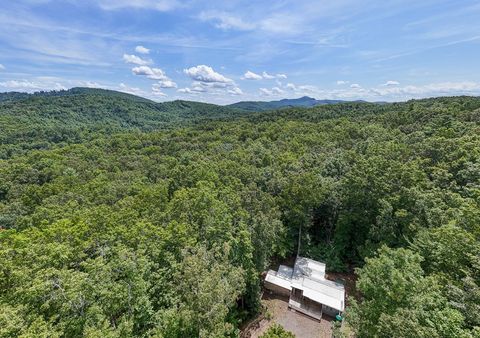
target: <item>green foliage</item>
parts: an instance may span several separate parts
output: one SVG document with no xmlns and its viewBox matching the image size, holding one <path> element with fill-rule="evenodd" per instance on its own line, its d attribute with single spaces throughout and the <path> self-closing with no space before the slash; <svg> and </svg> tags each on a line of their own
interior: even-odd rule
<svg viewBox="0 0 480 338">
<path fill-rule="evenodd" d="M 480 327 L 480 242 L 472 234 L 465 230 L 456 226 L 450 224 L 441 227 L 425 230 L 419 233 L 412 245 L 412 248 L 419 252 L 425 259 L 423 265 L 425 271 L 435 275 L 441 280 L 446 289 L 444 293 L 449 300 L 451 306 L 461 312 L 469 328 Z"/>
<path fill-rule="evenodd" d="M 350 266 L 364 266 L 359 272 L 358 287 L 362 297 L 354 302 L 347 321 L 360 336 L 430 336 L 447 337 L 475 335 L 479 330 L 479 300 L 480 176 L 477 169 L 480 162 L 480 99 L 467 97 L 431 99 L 394 104 L 347 103 L 240 115 L 230 108 L 180 101 L 158 104 L 124 94 L 97 90 L 77 89 L 63 92 L 4 97 L 0 103 L 0 271 L 0 336 L 9 337 L 101 337 L 237 337 L 239 324 L 259 309 L 260 275 L 274 257 L 294 254 L 299 230 L 302 225 L 302 254 L 328 262 L 330 270 L 345 270 Z"/>
<path fill-rule="evenodd" d="M 431 273 L 435 272 L 448 275 L 448 279 L 458 280 L 470 274 L 474 268 L 475 262 L 479 260 L 480 244 L 471 233 L 457 226 L 449 224 L 440 227 L 422 230 L 416 237 L 412 247 L 425 258 L 424 267 L 425 271 Z"/>
<path fill-rule="evenodd" d="M 277 324 L 272 324 L 269 328 L 260 338 L 295 338 L 294 334 L 284 329 L 281 325 Z"/>
<path fill-rule="evenodd" d="M 382 247 L 375 258 L 368 258 L 364 267 L 358 270 L 359 277 L 357 285 L 362 294 L 361 302 L 353 301 L 347 317 L 350 324 L 354 326 L 359 337 L 413 337 L 470 337 L 470 332 L 464 328 L 464 318 L 460 312 L 449 304 L 448 300 L 442 292 L 442 287 L 434 276 L 425 276 L 421 266 L 422 256 L 407 249 L 390 249 L 386 247 Z"/>
<path fill-rule="evenodd" d="M 169 129 L 179 125 L 193 124 L 206 120 L 229 118 L 246 114 L 237 109 L 196 102 L 178 101 L 158 103 L 132 95 L 108 90 L 84 88 L 73 88 L 67 91 L 41 92 L 33 94 L 11 93 L 0 94 L 0 158 L 8 158 L 16 154 L 21 154 L 33 149 L 50 149 L 56 146 L 96 139 L 100 135 L 107 135 L 128 131 L 150 131 L 162 129 Z"/>
</svg>

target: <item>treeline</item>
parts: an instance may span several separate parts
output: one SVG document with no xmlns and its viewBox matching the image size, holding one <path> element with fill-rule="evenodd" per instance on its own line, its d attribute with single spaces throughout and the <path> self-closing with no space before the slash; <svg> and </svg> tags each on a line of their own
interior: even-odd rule
<svg viewBox="0 0 480 338">
<path fill-rule="evenodd" d="M 236 337 L 240 323 L 259 309 L 260 275 L 274 256 L 284 257 L 295 252 L 299 225 L 303 225 L 302 254 L 327 262 L 328 267 L 339 272 L 353 266 L 360 267 L 358 285 L 361 296 L 347 311 L 347 320 L 360 337 L 473 337 L 479 335 L 480 273 L 480 99 L 464 97 L 423 100 L 391 105 L 352 103 L 303 109 L 297 108 L 255 114 L 229 121 L 216 121 L 160 132 L 133 131 L 108 137 L 99 132 L 92 140 L 48 150 L 35 150 L 0 161 L 0 337 L 99 337 Z"/>
</svg>

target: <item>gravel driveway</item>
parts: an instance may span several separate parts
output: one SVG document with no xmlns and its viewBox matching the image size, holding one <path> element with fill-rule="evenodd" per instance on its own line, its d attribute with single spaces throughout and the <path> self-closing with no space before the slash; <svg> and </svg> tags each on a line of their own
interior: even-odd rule
<svg viewBox="0 0 480 338">
<path fill-rule="evenodd" d="M 263 320 L 259 323 L 259 327 L 251 333 L 250 338 L 257 338 L 267 330 L 269 326 L 275 323 L 282 325 L 285 329 L 294 333 L 297 338 L 331 338 L 332 334 L 331 325 L 331 319 L 329 318 L 322 319 L 321 322 L 313 320 L 306 316 L 292 311 L 288 309 L 288 298 L 285 298 L 274 295 L 269 295 L 265 292 L 262 302 L 268 309 L 268 311 L 271 315 L 272 320 Z"/>
</svg>

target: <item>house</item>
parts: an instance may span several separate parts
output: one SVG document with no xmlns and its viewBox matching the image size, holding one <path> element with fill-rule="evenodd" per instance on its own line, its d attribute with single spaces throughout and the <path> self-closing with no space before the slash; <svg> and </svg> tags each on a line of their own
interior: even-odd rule
<svg viewBox="0 0 480 338">
<path fill-rule="evenodd" d="M 343 285 L 326 279 L 325 276 L 326 264 L 310 259 L 298 256 L 296 260 L 293 268 L 283 265 L 279 266 L 278 271 L 268 270 L 264 283 L 265 288 L 275 293 L 287 296 L 289 297 L 289 308 L 305 314 L 313 318 L 320 320 L 323 313 L 334 316 L 344 311 L 345 303 L 345 290 Z"/>
</svg>

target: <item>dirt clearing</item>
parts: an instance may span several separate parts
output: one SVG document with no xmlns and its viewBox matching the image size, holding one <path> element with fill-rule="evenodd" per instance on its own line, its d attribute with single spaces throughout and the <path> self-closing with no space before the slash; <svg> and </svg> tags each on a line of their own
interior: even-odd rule
<svg viewBox="0 0 480 338">
<path fill-rule="evenodd" d="M 257 338 L 263 334 L 273 323 L 278 323 L 287 330 L 292 332 L 298 338 L 331 338 L 332 332 L 331 326 L 333 318 L 324 316 L 320 322 L 312 319 L 306 316 L 288 309 L 288 298 L 265 293 L 262 299 L 262 304 L 266 307 L 267 311 L 266 315 L 251 323 L 242 333 L 242 338 Z"/>
</svg>

